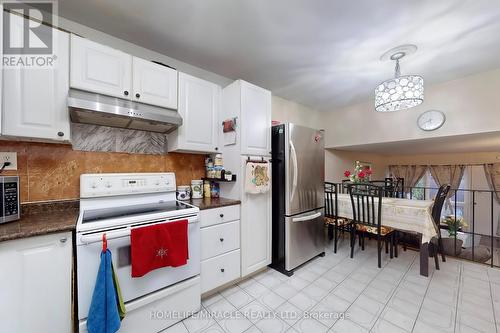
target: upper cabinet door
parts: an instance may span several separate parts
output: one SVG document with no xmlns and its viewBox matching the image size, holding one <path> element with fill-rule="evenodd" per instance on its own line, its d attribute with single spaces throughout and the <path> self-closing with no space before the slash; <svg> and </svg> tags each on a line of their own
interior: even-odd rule
<svg viewBox="0 0 500 333">
<path fill-rule="evenodd" d="M 177 109 L 177 70 L 135 57 L 133 57 L 133 90 L 132 99 L 137 101 L 172 109 Z"/>
<path fill-rule="evenodd" d="M 241 80 L 241 153 L 245 155 L 270 155 L 271 147 L 271 92 Z"/>
<path fill-rule="evenodd" d="M 132 56 L 120 51 L 91 41 L 74 35 L 71 35 L 71 56 L 70 87 L 107 95 L 124 98 L 130 98 L 132 77 L 131 78 L 132 66 Z"/>
<path fill-rule="evenodd" d="M 177 134 L 177 138 L 174 138 L 171 150 L 181 150 L 197 152 L 215 152 L 218 150 L 217 143 L 217 137 L 218 111 L 220 103 L 221 88 L 215 84 L 183 73 L 179 73 L 179 113 L 183 119 L 183 123 L 173 135 Z"/>
<path fill-rule="evenodd" d="M 70 140 L 70 122 L 66 102 L 69 85 L 69 34 L 53 29 L 48 29 L 46 33 L 53 33 L 54 41 L 54 52 L 57 57 L 52 68 L 4 68 L 3 73 L 3 111 L 2 134 L 6 135 L 36 139 L 66 141 Z M 19 25 L 11 25 L 11 36 L 17 35 L 22 41 L 22 19 Z"/>
</svg>

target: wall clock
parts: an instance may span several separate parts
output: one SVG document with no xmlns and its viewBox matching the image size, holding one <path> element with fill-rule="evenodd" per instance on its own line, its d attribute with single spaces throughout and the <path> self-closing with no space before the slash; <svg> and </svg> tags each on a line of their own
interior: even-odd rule
<svg viewBox="0 0 500 333">
<path fill-rule="evenodd" d="M 445 122 L 446 118 L 444 113 L 442 111 L 436 110 L 430 110 L 421 114 L 418 118 L 417 123 L 419 128 L 425 131 L 431 131 L 439 129 Z"/>
</svg>

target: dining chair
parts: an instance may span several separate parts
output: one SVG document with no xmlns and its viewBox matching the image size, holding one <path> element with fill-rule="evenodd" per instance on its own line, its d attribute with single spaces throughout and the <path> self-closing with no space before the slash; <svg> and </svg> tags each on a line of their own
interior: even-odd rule
<svg viewBox="0 0 500 333">
<path fill-rule="evenodd" d="M 435 263 L 436 269 L 439 269 L 438 251 L 441 256 L 444 263 L 446 261 L 441 234 L 440 225 L 442 209 L 443 207 L 451 186 L 450 184 L 444 184 L 439 187 L 437 194 L 434 199 L 434 202 L 431 213 L 434 226 L 437 232 L 436 237 L 431 240 L 430 245 L 433 245 L 431 250 L 434 256 Z M 437 244 L 434 243 L 437 241 Z"/>
<path fill-rule="evenodd" d="M 334 240 L 334 253 L 337 253 L 338 241 L 340 236 L 346 232 L 351 233 L 351 228 L 354 228 L 354 224 L 352 220 L 338 216 L 338 184 L 327 182 L 325 182 L 325 222 L 328 226 L 328 236 L 329 240 Z"/>
<path fill-rule="evenodd" d="M 382 202 L 383 194 L 385 190 L 383 186 L 379 186 L 371 184 L 359 184 L 351 183 L 347 185 L 352 205 L 353 219 L 356 226 L 351 232 L 351 258 L 353 258 L 356 233 L 361 237 L 362 250 L 364 250 L 364 233 L 372 234 L 376 237 L 377 245 L 378 267 L 381 268 L 381 252 L 383 247 L 383 243 L 388 242 L 390 245 L 390 258 L 393 258 L 394 254 L 397 256 L 397 245 L 395 235 L 395 229 L 388 227 L 382 225 Z"/>
</svg>

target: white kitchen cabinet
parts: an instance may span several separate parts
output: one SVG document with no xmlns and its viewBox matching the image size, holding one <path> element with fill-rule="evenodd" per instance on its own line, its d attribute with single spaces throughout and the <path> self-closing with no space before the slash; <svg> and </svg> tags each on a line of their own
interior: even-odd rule
<svg viewBox="0 0 500 333">
<path fill-rule="evenodd" d="M 219 150 L 217 129 L 219 128 L 218 111 L 220 103 L 221 89 L 218 85 L 208 81 L 200 79 L 184 73 L 179 73 L 179 106 L 178 110 L 179 114 L 183 119 L 183 124 L 175 131 L 169 134 L 168 139 L 169 151 L 214 153 Z"/>
<path fill-rule="evenodd" d="M 4 135 L 34 139 L 62 141 L 70 141 L 70 122 L 66 102 L 69 85 L 69 34 L 53 28 L 54 44 L 54 52 L 57 58 L 54 62 L 54 66 L 50 68 L 31 68 L 27 67 L 3 68 L 2 134 Z M 22 24 L 17 25 L 11 25 L 11 35 L 21 39 L 23 35 Z"/>
<path fill-rule="evenodd" d="M 116 49 L 73 35 L 71 35 L 71 44 L 70 86 L 73 88 L 140 102 L 172 109 L 177 109 L 177 73 L 175 69 L 132 56 Z"/>
<path fill-rule="evenodd" d="M 201 210 L 200 214 L 201 224 L 201 250 L 202 254 L 201 269 L 201 279 L 202 293 L 205 293 L 237 279 L 241 276 L 240 227 L 240 205 L 231 205 L 233 206 L 220 207 L 211 209 Z"/>
<path fill-rule="evenodd" d="M 0 332 L 30 333 L 35 332 L 59 332 L 63 333 L 72 331 L 71 318 L 71 306 L 72 241 L 71 233 L 67 232 L 2 242 L 0 246 L 0 296 Z"/>
<path fill-rule="evenodd" d="M 71 47 L 70 86 L 74 88 L 103 94 L 123 98 L 129 98 L 132 87 L 132 56 L 121 51 L 114 49 L 75 35 L 71 35 Z"/>
<path fill-rule="evenodd" d="M 248 155 L 270 155 L 271 149 L 271 92 L 244 81 L 241 81 L 241 154 Z"/>
<path fill-rule="evenodd" d="M 241 273 L 243 277 L 271 264 L 272 258 L 271 259 L 272 251 L 271 247 L 272 241 L 271 192 L 254 194 L 243 193 L 241 202 Z"/>
<path fill-rule="evenodd" d="M 132 99 L 141 102 L 172 109 L 177 109 L 177 72 L 175 69 L 148 61 L 133 56 L 133 85 Z"/>
</svg>

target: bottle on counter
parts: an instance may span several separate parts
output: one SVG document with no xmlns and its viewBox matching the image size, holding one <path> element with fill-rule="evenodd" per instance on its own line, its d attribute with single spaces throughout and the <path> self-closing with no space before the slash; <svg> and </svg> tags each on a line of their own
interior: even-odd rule
<svg viewBox="0 0 500 333">
<path fill-rule="evenodd" d="M 203 193 L 205 198 L 210 198 L 211 196 L 211 186 L 210 181 L 204 181 L 203 186 Z"/>
<path fill-rule="evenodd" d="M 219 183 L 215 182 L 211 182 L 210 186 L 211 198 L 219 198 L 220 190 Z"/>
</svg>

